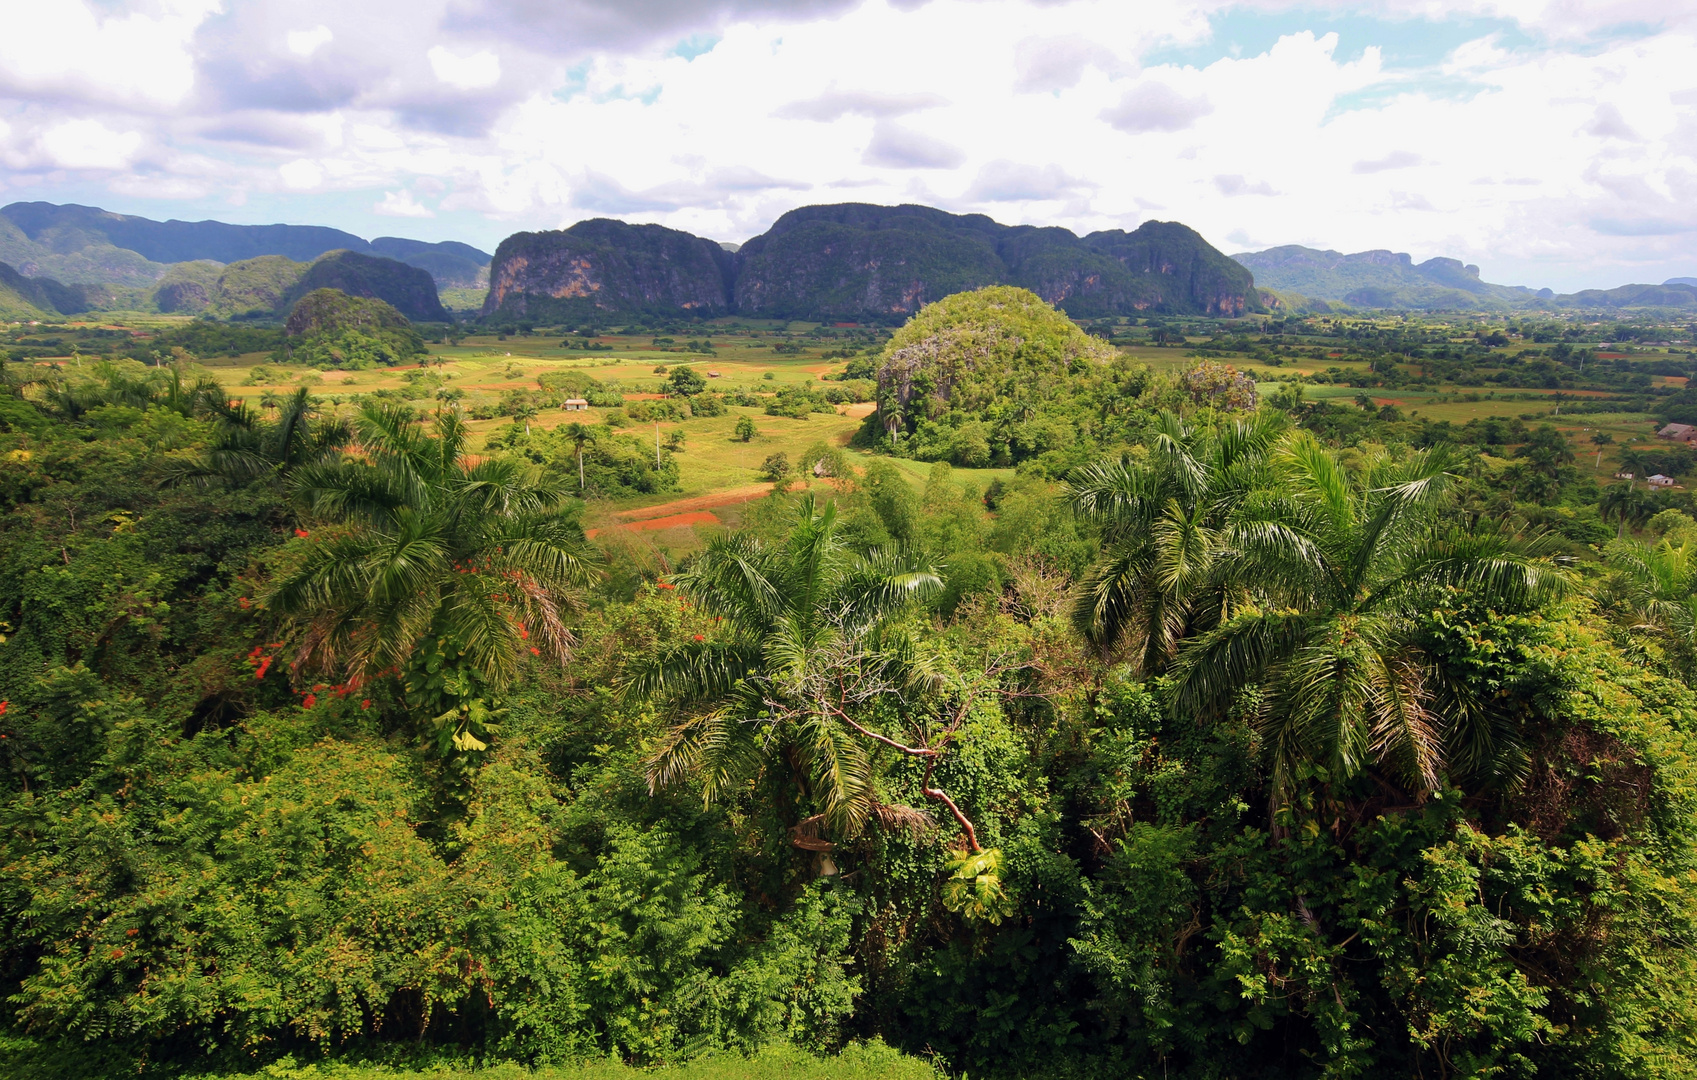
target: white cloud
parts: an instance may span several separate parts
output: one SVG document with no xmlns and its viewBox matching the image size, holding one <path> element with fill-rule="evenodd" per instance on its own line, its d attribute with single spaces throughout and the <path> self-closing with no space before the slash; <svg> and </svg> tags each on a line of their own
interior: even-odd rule
<svg viewBox="0 0 1697 1080">
<path fill-rule="evenodd" d="M 1092 182 L 1072 176 L 1054 164 L 1043 166 L 1016 163 L 1005 160 L 998 160 L 986 164 L 979 171 L 967 193 L 968 199 L 989 202 L 1051 201 L 1071 197 L 1084 190 L 1100 186 Z"/>
<path fill-rule="evenodd" d="M 937 107 L 946 104 L 946 99 L 934 93 L 894 94 L 867 91 L 840 91 L 834 88 L 816 97 L 789 103 L 778 109 L 773 115 L 780 118 L 828 122 L 836 121 L 847 115 L 854 115 L 881 118 L 900 116 Z"/>
<path fill-rule="evenodd" d="M 312 56 L 316 51 L 334 39 L 334 34 L 327 26 L 320 24 L 311 29 L 292 31 L 287 34 L 285 40 L 287 48 L 296 55 L 304 58 Z"/>
<path fill-rule="evenodd" d="M 1129 133 L 1174 132 L 1184 130 L 1215 109 L 1204 95 L 1185 95 L 1163 82 L 1150 81 L 1131 88 L 1117 104 L 1101 113 L 1102 118 L 1118 130 Z"/>
<path fill-rule="evenodd" d="M 386 191 L 379 203 L 374 206 L 374 212 L 381 215 L 388 216 L 418 218 L 431 218 L 436 215 L 430 208 L 416 201 L 411 191 L 404 190 Z"/>
<path fill-rule="evenodd" d="M 8 90 L 36 103 L 55 100 L 114 103 L 129 107 L 163 108 L 183 101 L 195 84 L 195 68 L 189 42 L 203 21 L 220 9 L 219 0 L 173 0 L 147 5 L 148 12 L 101 15 L 104 4 L 95 7 L 77 0 L 22 0 L 6 5 L 0 41 L 0 94 Z"/>
<path fill-rule="evenodd" d="M 484 89 L 493 86 L 500 80 L 501 70 L 500 61 L 494 53 L 484 50 L 462 57 L 441 46 L 435 46 L 428 51 L 427 56 L 432 69 L 439 81 L 460 90 Z"/>
<path fill-rule="evenodd" d="M 862 159 L 865 164 L 898 169 L 953 169 L 965 162 L 966 154 L 960 148 L 926 134 L 889 121 L 880 121 L 874 128 L 873 134 Z"/>
<path fill-rule="evenodd" d="M 373 234 L 395 226 L 389 216 L 433 212 L 485 248 L 516 228 L 555 227 L 594 213 L 662 223 L 726 240 L 745 239 L 797 204 L 839 200 L 917 202 L 1076 229 L 1131 228 L 1150 215 L 1186 222 L 1217 243 L 1401 249 L 1481 264 L 1486 278 L 1563 288 L 1697 273 L 1697 4 L 1644 0 L 1377 0 L 1368 7 L 1342 0 L 1144 0 L 689 0 L 362 0 L 245 0 L 221 12 L 216 0 L 29 0 L 0 33 L 0 185 L 54 200 L 51 170 L 98 169 L 119 210 L 122 197 L 181 198 L 180 217 L 227 215 L 238 196 L 251 214 L 280 213 Z M 1465 27 L 1482 18 L 1518 23 L 1530 45 L 1481 34 L 1427 68 L 1394 67 L 1379 53 L 1426 26 Z M 1285 31 L 1272 46 L 1233 54 L 1222 39 L 1213 60 L 1167 62 L 1168 46 L 1199 47 L 1234 9 Z M 1322 30 L 1336 12 L 1354 13 L 1348 49 Z M 676 50 L 683 40 L 716 40 L 707 52 Z M 1618 29 L 1638 17 L 1651 29 Z"/>
<path fill-rule="evenodd" d="M 1214 186 L 1223 195 L 1230 197 L 1245 195 L 1271 196 L 1278 194 L 1266 181 L 1250 181 L 1240 174 L 1223 174 L 1213 177 Z"/>
<path fill-rule="evenodd" d="M 141 148 L 143 137 L 139 132 L 117 132 L 94 120 L 72 120 L 58 124 L 42 133 L 40 140 L 43 151 L 55 167 L 76 170 L 117 170 L 128 166 Z"/>
<path fill-rule="evenodd" d="M 297 190 L 314 190 L 322 187 L 325 181 L 325 171 L 318 163 L 309 159 L 298 159 L 280 166 L 277 172 L 286 188 Z"/>
<path fill-rule="evenodd" d="M 1380 158 L 1357 160 L 1353 165 L 1351 171 L 1357 174 L 1369 174 L 1412 167 L 1424 163 L 1421 155 L 1405 150 L 1394 150 Z"/>
</svg>

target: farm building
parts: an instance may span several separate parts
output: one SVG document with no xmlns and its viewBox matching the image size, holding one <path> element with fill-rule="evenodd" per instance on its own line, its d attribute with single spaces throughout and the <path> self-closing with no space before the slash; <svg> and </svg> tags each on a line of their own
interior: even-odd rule
<svg viewBox="0 0 1697 1080">
<path fill-rule="evenodd" d="M 589 405 L 586 399 L 578 398 L 569 398 L 562 405 L 562 409 L 566 411 L 588 411 Z"/>
<path fill-rule="evenodd" d="M 1670 487 L 1674 486 L 1675 481 L 1670 477 L 1660 474 L 1654 474 L 1648 478 L 1648 483 L 1653 487 Z"/>
<path fill-rule="evenodd" d="M 1689 443 L 1697 442 L 1697 426 L 1678 423 L 1669 423 L 1658 431 L 1657 437 L 1665 440 Z"/>
</svg>

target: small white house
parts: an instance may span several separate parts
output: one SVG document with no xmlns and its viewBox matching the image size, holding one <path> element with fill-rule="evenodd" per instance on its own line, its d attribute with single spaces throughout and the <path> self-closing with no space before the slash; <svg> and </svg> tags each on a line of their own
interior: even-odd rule
<svg viewBox="0 0 1697 1080">
<path fill-rule="evenodd" d="M 570 398 L 563 403 L 562 409 L 566 411 L 588 411 L 589 405 L 586 399 L 578 398 Z"/>
<path fill-rule="evenodd" d="M 1615 479 L 1624 479 L 1630 481 L 1635 480 L 1635 473 L 1622 471 L 1614 474 Z"/>
<path fill-rule="evenodd" d="M 1660 474 L 1654 474 L 1648 478 L 1649 485 L 1653 487 L 1670 487 L 1674 486 L 1674 482 L 1673 478 Z"/>
</svg>

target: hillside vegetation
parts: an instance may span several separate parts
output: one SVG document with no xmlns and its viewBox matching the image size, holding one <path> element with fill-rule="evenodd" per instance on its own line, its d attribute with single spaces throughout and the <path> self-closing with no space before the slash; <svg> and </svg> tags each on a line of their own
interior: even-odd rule
<svg viewBox="0 0 1697 1080">
<path fill-rule="evenodd" d="M 999 284 L 927 305 L 900 330 L 717 323 L 604 335 L 442 334 L 427 363 L 277 362 L 264 349 L 412 332 L 391 306 L 327 289 L 306 294 L 283 329 L 201 320 L 5 329 L 0 401 L 0 1074 L 84 1078 L 626 1077 L 1001 1078 L 1543 1076 L 1673 1078 L 1697 1075 L 1697 500 L 1697 451 L 1652 433 L 1697 407 L 1691 353 L 1668 320 L 1350 318 L 1070 320 L 1029 292 Z"/>
<path fill-rule="evenodd" d="M 1113 347 L 1088 335 L 1034 293 L 1007 285 L 957 294 L 925 307 L 888 341 L 877 363 L 878 411 L 868 418 L 866 433 L 881 446 L 920 460 L 942 460 L 969 467 L 1004 466 L 1047 456 L 1056 476 L 1089 457 L 1107 428 L 1118 433 L 1114 418 L 1122 401 L 1135 398 L 1148 379 L 1142 368 L 1122 362 Z"/>
<path fill-rule="evenodd" d="M 345 231 L 321 226 L 275 225 L 237 225 L 214 221 L 159 221 L 72 204 L 60 205 L 43 202 L 18 202 L 0 208 L 0 258 L 32 275 L 51 276 L 69 283 L 117 285 L 146 288 L 160 280 L 172 264 L 206 261 L 228 264 L 276 255 L 306 264 L 336 250 L 387 257 L 429 271 L 443 288 L 477 284 L 490 258 L 470 245 L 452 242 L 436 244 L 386 237 L 369 242 Z"/>
<path fill-rule="evenodd" d="M 927 207 L 842 204 L 793 209 L 732 255 L 710 241 L 673 230 L 603 220 L 584 222 L 560 232 L 516 235 L 497 250 L 484 317 L 500 320 L 589 321 L 621 314 L 712 316 L 731 312 L 750 317 L 897 324 L 921 307 L 953 293 L 999 283 L 1025 286 L 1071 313 L 1088 316 L 1123 315 L 1147 311 L 1235 315 L 1261 307 L 1251 276 L 1186 226 L 1150 221 L 1131 233 L 1111 230 L 1080 238 L 1065 229 L 1003 226 L 981 215 L 955 215 Z"/>
</svg>

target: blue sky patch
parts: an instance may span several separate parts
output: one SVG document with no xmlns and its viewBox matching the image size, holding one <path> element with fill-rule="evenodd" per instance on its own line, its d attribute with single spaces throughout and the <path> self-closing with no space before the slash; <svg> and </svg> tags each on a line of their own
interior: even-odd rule
<svg viewBox="0 0 1697 1080">
<path fill-rule="evenodd" d="M 1212 37 L 1199 43 L 1158 48 L 1141 58 L 1145 67 L 1169 64 L 1202 68 L 1220 59 L 1257 56 L 1270 50 L 1280 38 L 1307 30 L 1319 37 L 1335 32 L 1340 39 L 1335 56 L 1341 62 L 1357 61 L 1369 46 L 1380 47 L 1386 69 L 1431 67 L 1439 63 L 1460 44 L 1496 34 L 1499 47 L 1509 50 L 1531 49 L 1541 45 L 1510 19 L 1398 20 L 1365 15 L 1299 10 L 1271 13 L 1232 8 L 1211 18 Z"/>
<path fill-rule="evenodd" d="M 552 96 L 563 101 L 567 101 L 586 90 L 590 63 L 586 61 L 573 67 L 566 72 L 565 81 L 554 91 Z"/>
<path fill-rule="evenodd" d="M 667 55 L 684 58 L 687 62 L 712 51 L 722 39 L 719 35 L 697 34 L 679 41 Z"/>
</svg>

